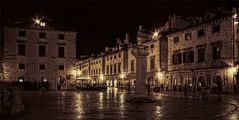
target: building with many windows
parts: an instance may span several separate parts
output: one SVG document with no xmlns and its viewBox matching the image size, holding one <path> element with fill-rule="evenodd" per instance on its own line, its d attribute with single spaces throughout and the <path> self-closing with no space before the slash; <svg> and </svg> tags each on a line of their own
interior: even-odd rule
<svg viewBox="0 0 239 120">
<path fill-rule="evenodd" d="M 175 15 L 170 15 L 168 20 L 165 25 L 152 32 L 145 31 L 141 25 L 139 28 L 136 38 L 137 45 L 144 45 L 148 47 L 147 66 L 147 78 L 146 83 L 152 85 L 168 86 L 169 89 L 177 91 L 183 90 L 183 88 L 188 87 L 192 90 L 196 91 L 202 88 L 210 88 L 216 90 L 231 92 L 237 86 L 239 86 L 238 61 L 239 52 L 238 31 L 238 21 L 237 12 L 235 8 L 231 10 L 227 10 L 220 8 L 199 17 L 189 17 L 185 19 Z M 104 55 L 99 58 L 92 58 L 92 60 L 97 59 L 104 59 L 103 63 L 101 63 L 105 71 L 101 73 L 108 86 L 134 86 L 136 81 L 136 61 L 132 52 L 135 47 L 135 44 L 129 43 L 128 35 L 127 34 L 125 40 L 122 44 L 119 39 L 117 40 L 118 44 L 115 48 L 106 48 Z M 90 63 L 94 62 L 90 60 Z M 91 67 L 95 66 L 88 66 Z"/>
<path fill-rule="evenodd" d="M 212 88 L 220 88 L 219 90 L 231 93 L 233 86 L 238 85 L 239 81 L 235 78 L 237 70 L 238 58 L 239 53 L 238 44 L 239 46 L 238 37 L 238 33 L 237 24 L 235 21 L 236 17 L 236 13 L 235 9 L 232 11 L 227 11 L 221 10 L 208 13 L 201 17 L 197 17 L 191 21 L 191 22 L 187 27 L 167 35 L 168 39 L 168 77 L 168 84 L 175 90 L 182 90 L 182 86 L 190 86 L 194 90 L 198 90 L 205 87 Z"/>
<path fill-rule="evenodd" d="M 73 78 L 73 73 L 76 53 L 76 32 L 67 31 L 63 31 L 50 29 L 44 25 L 45 26 L 27 27 L 4 27 L 3 30 L 4 50 L 3 77 L 3 81 L 8 82 L 13 82 L 15 81 L 22 82 L 26 81 L 31 82 L 49 82 L 49 89 L 55 90 L 58 89 L 67 89 L 70 85 Z"/>
</svg>

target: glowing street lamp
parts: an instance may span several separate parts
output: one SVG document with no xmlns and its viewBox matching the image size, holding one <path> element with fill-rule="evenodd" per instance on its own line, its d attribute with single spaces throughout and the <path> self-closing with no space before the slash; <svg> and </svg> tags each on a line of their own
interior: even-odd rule
<svg viewBox="0 0 239 120">
<path fill-rule="evenodd" d="M 228 73 L 229 73 L 233 80 L 233 84 L 235 80 L 234 79 L 234 74 L 235 76 L 238 70 L 239 69 L 235 66 L 233 67 L 232 67 L 228 69 Z"/>
<path fill-rule="evenodd" d="M 237 71 L 237 67 L 232 67 L 228 69 L 228 72 L 231 74 L 235 74 Z"/>
<path fill-rule="evenodd" d="M 163 73 L 159 71 L 156 73 L 156 78 L 158 78 L 159 82 L 160 84 L 160 82 L 164 77 Z"/>
<path fill-rule="evenodd" d="M 103 83 L 104 79 L 104 75 L 102 73 L 99 77 L 101 83 Z"/>
<path fill-rule="evenodd" d="M 35 19 L 33 19 L 36 25 L 43 27 L 47 26 L 46 25 L 46 23 L 41 21 L 43 19 L 39 19 L 37 16 Z"/>
<path fill-rule="evenodd" d="M 121 73 L 120 76 L 121 79 L 124 79 L 126 75 L 124 74 L 126 73 Z"/>
<path fill-rule="evenodd" d="M 157 31 L 155 31 L 152 36 L 153 39 L 154 37 L 154 39 L 158 37 L 159 36 L 159 32 Z"/>
<path fill-rule="evenodd" d="M 39 25 L 41 22 L 39 18 L 33 19 L 34 21 L 36 22 L 34 23 Z"/>
</svg>

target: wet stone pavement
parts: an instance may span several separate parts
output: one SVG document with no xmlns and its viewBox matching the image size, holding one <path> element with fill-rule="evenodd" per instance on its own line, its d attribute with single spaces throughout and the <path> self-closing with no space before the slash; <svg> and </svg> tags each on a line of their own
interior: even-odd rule
<svg viewBox="0 0 239 120">
<path fill-rule="evenodd" d="M 164 96 L 163 94 L 154 96 L 157 102 L 153 103 L 128 103 L 124 100 L 129 96 L 129 93 L 115 89 L 109 89 L 106 91 L 78 91 L 63 91 L 59 92 L 53 91 L 45 92 L 44 95 L 40 91 L 22 92 L 23 100 L 26 106 L 27 112 L 25 116 L 12 118 L 12 119 L 27 120 L 67 120 L 102 119 L 110 120 L 121 119 L 126 119 L 131 120 L 135 119 L 140 120 L 193 120 L 205 120 L 209 119 L 224 120 L 238 120 L 239 118 L 238 105 L 239 101 L 238 97 L 233 98 L 233 97 L 220 101 L 212 99 L 211 101 L 194 100 L 190 99 L 187 100 Z"/>
</svg>

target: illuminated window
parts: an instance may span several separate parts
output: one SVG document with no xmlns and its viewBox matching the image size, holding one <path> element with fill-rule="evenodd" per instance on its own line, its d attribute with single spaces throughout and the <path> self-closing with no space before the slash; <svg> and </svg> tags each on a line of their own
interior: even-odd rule
<svg viewBox="0 0 239 120">
<path fill-rule="evenodd" d="M 186 33 L 185 36 L 185 40 L 190 40 L 191 38 L 191 33 Z"/>
</svg>

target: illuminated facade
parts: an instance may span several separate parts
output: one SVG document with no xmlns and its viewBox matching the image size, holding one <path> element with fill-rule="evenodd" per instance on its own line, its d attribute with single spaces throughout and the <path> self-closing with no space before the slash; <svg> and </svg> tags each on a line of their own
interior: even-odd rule
<svg viewBox="0 0 239 120">
<path fill-rule="evenodd" d="M 168 85 L 170 85 L 173 90 L 183 90 L 184 85 L 191 86 L 193 90 L 197 90 L 203 87 L 208 87 L 213 89 L 215 87 L 219 87 L 225 92 L 232 92 L 234 85 L 239 84 L 239 81 L 236 81 L 236 67 L 238 63 L 239 47 L 238 35 L 237 33 L 238 31 L 237 26 L 233 17 L 236 13 L 236 11 L 230 12 L 225 12 L 221 11 L 220 13 L 208 13 L 204 16 L 195 18 L 191 24 L 187 27 L 181 30 L 172 33 L 167 35 L 168 39 L 168 78 Z"/>
<path fill-rule="evenodd" d="M 97 57 L 93 58 L 92 58 L 90 62 L 89 60 L 89 69 L 90 67 L 89 72 L 91 74 L 89 74 L 93 84 L 103 84 L 105 81 L 102 79 L 104 74 L 104 66 L 105 68 L 104 63 L 104 57 L 100 56 Z"/>
<path fill-rule="evenodd" d="M 52 30 L 45 28 L 28 28 L 8 27 L 3 28 L 4 34 L 4 62 L 3 67 L 4 75 L 3 77 L 5 82 L 12 82 L 17 81 L 21 82 L 24 81 L 33 82 L 35 81 L 40 82 L 44 82 L 49 81 L 49 89 L 56 90 L 67 89 L 69 88 L 74 77 L 74 75 L 72 72 L 74 69 L 76 46 L 75 47 L 76 39 L 76 32 Z"/>
<path fill-rule="evenodd" d="M 203 87 L 207 87 L 212 88 L 216 86 L 221 87 L 223 91 L 232 92 L 233 86 L 239 85 L 238 76 L 238 59 L 239 53 L 238 34 L 238 18 L 235 9 L 230 12 L 220 9 L 217 12 L 207 13 L 203 17 L 199 17 L 183 19 L 179 16 L 174 15 L 170 15 L 167 23 L 153 32 L 149 32 L 145 30 L 140 25 L 136 38 L 136 43 L 139 45 L 144 45 L 148 47 L 149 53 L 147 57 L 147 78 L 146 83 L 153 85 L 163 85 L 168 86 L 169 89 L 177 91 L 182 90 L 184 86 L 190 86 L 191 90 L 197 90 Z M 129 38 L 127 34 L 125 40 L 122 44 L 119 39 L 117 40 L 118 44 L 115 48 L 106 48 L 102 59 L 106 60 L 102 64 L 105 71 L 102 73 L 106 81 L 108 86 L 125 86 L 128 84 L 134 86 L 136 78 L 136 60 L 132 53 L 133 49 L 135 48 L 135 44 L 129 43 Z"/>
</svg>

